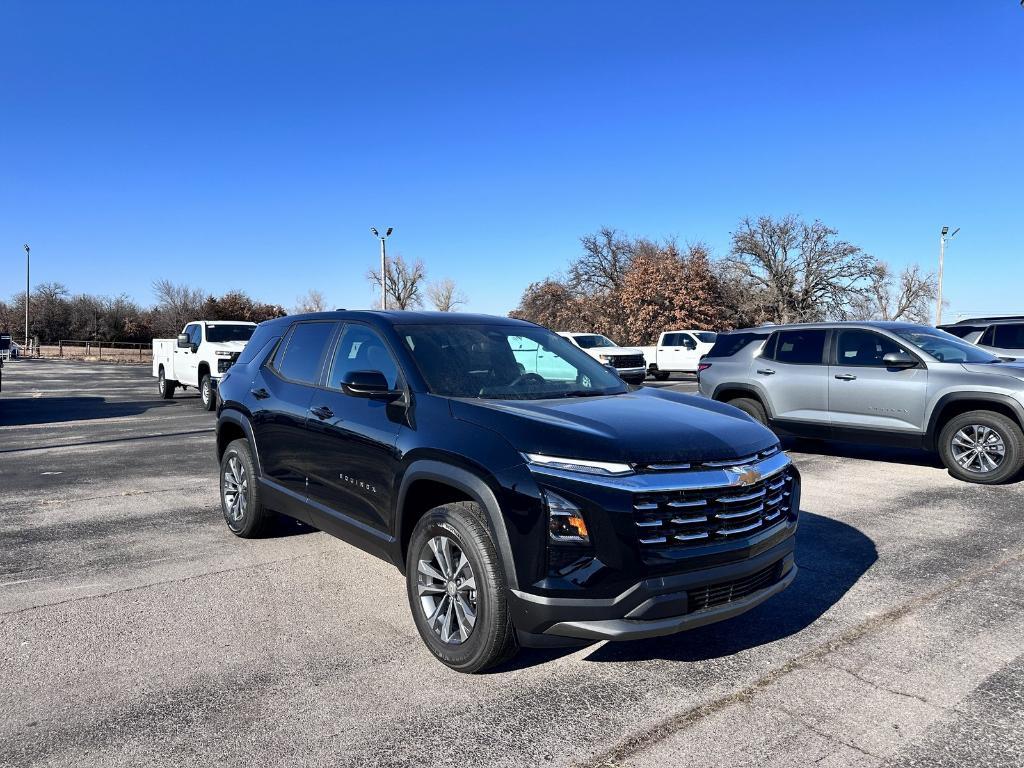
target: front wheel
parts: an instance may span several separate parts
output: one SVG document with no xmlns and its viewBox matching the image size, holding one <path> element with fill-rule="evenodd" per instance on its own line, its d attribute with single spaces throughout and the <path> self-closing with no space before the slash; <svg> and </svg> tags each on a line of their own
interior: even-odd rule
<svg viewBox="0 0 1024 768">
<path fill-rule="evenodd" d="M 458 502 L 433 508 L 418 521 L 412 533 L 406 560 L 407 592 L 416 628 L 427 647 L 442 663 L 459 672 L 476 673 L 512 657 L 519 647 L 508 609 L 505 578 L 494 544 L 483 521 L 483 511 L 473 502 Z"/>
<path fill-rule="evenodd" d="M 659 381 L 667 381 L 670 377 L 670 372 L 664 371 L 654 371 L 653 374 L 654 378 Z"/>
<path fill-rule="evenodd" d="M 200 391 L 202 406 L 205 411 L 213 411 L 216 406 L 216 396 L 213 387 L 212 380 L 209 374 L 204 374 L 200 384 Z"/>
<path fill-rule="evenodd" d="M 988 411 L 972 411 L 952 418 L 941 430 L 939 438 L 939 450 L 942 461 L 952 476 L 965 481 L 982 484 L 999 484 L 1011 479 L 1019 472 L 1024 464 L 1024 434 L 1014 421 L 999 413 Z"/>
</svg>

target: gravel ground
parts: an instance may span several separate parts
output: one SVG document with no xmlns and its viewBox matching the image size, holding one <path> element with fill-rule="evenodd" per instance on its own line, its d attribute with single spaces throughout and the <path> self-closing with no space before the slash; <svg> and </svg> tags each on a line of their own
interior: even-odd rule
<svg viewBox="0 0 1024 768">
<path fill-rule="evenodd" d="M 564 766 L 1023 765 L 1024 744 L 1024 483 L 990 489 L 956 482 L 924 454 L 827 445 L 817 453 L 792 452 L 805 480 L 797 560 L 802 570 L 791 589 L 743 617 L 674 637 L 634 643 L 597 645 L 573 652 L 528 651 L 494 673 L 469 678 L 449 671 L 428 655 L 413 627 L 398 572 L 342 542 L 298 526 L 283 525 L 274 538 L 242 542 L 228 533 L 219 514 L 213 453 L 213 415 L 203 412 L 193 391 L 162 402 L 147 368 L 43 360 L 12 363 L 4 369 L 0 419 L 0 765 L 105 766 L 384 766 L 425 765 Z"/>
</svg>

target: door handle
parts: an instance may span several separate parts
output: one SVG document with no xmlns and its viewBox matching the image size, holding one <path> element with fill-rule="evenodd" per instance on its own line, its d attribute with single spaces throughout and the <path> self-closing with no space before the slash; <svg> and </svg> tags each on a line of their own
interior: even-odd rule
<svg viewBox="0 0 1024 768">
<path fill-rule="evenodd" d="M 326 420 L 331 418 L 334 414 L 330 408 L 326 406 L 319 406 L 309 410 L 321 420 Z"/>
<path fill-rule="evenodd" d="M 260 388 L 258 389 L 251 389 L 250 392 L 256 399 L 260 400 L 265 399 L 270 397 L 269 392 L 264 388 Z"/>
<path fill-rule="evenodd" d="M 853 374 L 837 374 L 834 378 L 838 380 L 851 381 L 857 379 L 857 376 Z"/>
<path fill-rule="evenodd" d="M 773 375 L 777 372 L 773 369 L 757 369 L 757 374 L 768 375 Z"/>
</svg>

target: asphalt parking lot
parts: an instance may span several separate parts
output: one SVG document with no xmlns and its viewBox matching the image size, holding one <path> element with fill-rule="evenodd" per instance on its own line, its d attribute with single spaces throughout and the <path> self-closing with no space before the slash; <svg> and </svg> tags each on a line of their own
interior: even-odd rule
<svg viewBox="0 0 1024 768">
<path fill-rule="evenodd" d="M 1024 761 L 1024 483 L 990 489 L 956 482 L 924 454 L 826 446 L 816 453 L 792 453 L 805 477 L 797 579 L 789 590 L 743 617 L 673 637 L 636 643 L 595 645 L 575 652 L 528 651 L 493 673 L 468 678 L 442 667 L 424 648 L 410 618 L 402 580 L 394 569 L 325 534 L 285 525 L 274 538 L 242 541 L 229 534 L 220 517 L 213 451 L 213 415 L 202 411 L 193 391 L 162 402 L 147 368 L 27 360 L 4 368 L 0 418 L 0 765 L 450 766 L 732 766 L 1023 765 Z"/>
</svg>

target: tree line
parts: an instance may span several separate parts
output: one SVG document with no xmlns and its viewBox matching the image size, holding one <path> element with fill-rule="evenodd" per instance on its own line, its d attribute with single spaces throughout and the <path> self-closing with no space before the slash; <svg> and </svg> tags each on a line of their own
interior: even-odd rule
<svg viewBox="0 0 1024 768">
<path fill-rule="evenodd" d="M 210 295 L 201 290 L 167 280 L 153 282 L 154 305 L 144 307 L 124 294 L 113 297 L 71 293 L 64 284 L 57 282 L 42 283 L 36 286 L 30 296 L 30 320 L 29 335 L 44 344 L 52 344 L 62 340 L 79 340 L 146 343 L 155 338 L 168 338 L 176 336 L 187 322 L 200 318 L 215 320 L 245 320 L 257 322 L 285 315 L 287 311 L 279 305 L 259 302 L 240 290 L 232 290 L 220 296 Z M 15 341 L 24 339 L 25 296 L 22 292 L 7 302 L 0 300 L 0 330 L 10 334 Z"/>
<path fill-rule="evenodd" d="M 912 264 L 896 274 L 889 265 L 839 237 L 838 231 L 817 220 L 809 222 L 793 216 L 742 218 L 731 236 L 729 254 L 716 259 L 704 243 L 696 242 L 681 246 L 674 237 L 662 241 L 629 237 L 609 227 L 581 237 L 582 252 L 571 260 L 565 272 L 528 285 L 512 315 L 558 330 L 603 333 L 620 343 L 636 345 L 654 343 L 662 331 L 674 328 L 727 329 L 773 323 L 879 319 L 928 323 L 937 289 L 935 276 Z"/>
</svg>

